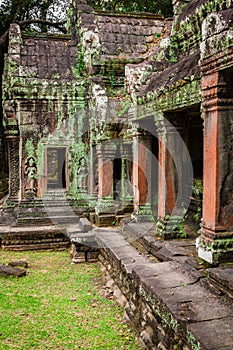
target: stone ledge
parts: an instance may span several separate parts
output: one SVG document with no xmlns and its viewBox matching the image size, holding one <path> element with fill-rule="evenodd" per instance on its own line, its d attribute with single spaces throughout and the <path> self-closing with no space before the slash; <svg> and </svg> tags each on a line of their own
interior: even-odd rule
<svg viewBox="0 0 233 350">
<path fill-rule="evenodd" d="M 232 299 L 233 297 L 233 279 L 232 268 L 228 267 L 218 267 L 216 268 L 209 268 L 207 271 L 208 277 L 211 283 L 213 284 L 224 293 L 228 294 Z"/>
<path fill-rule="evenodd" d="M 176 347 L 180 349 L 201 349 L 205 350 L 222 349 L 220 350 L 233 348 L 232 319 L 233 304 L 230 300 L 217 294 L 210 290 L 204 276 L 191 265 L 176 261 L 169 261 L 157 263 L 151 261 L 148 257 L 141 254 L 127 242 L 119 233 L 97 234 L 97 240 L 100 247 L 100 259 L 108 284 L 114 292 L 115 296 L 119 299 L 125 310 L 125 317 L 137 333 L 145 349 L 168 349 Z M 214 327 L 218 328 L 216 340 L 214 334 Z M 222 332 L 219 330 L 220 324 Z"/>
</svg>

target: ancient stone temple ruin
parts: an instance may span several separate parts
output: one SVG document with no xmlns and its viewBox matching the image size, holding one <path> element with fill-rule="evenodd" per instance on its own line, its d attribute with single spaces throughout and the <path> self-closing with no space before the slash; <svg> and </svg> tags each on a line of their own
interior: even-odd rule
<svg viewBox="0 0 233 350">
<path fill-rule="evenodd" d="M 67 35 L 22 32 L 16 23 L 10 27 L 8 52 L 5 56 L 5 65 L 3 77 L 3 92 L 4 122 L 9 164 L 9 195 L 4 208 L 16 219 L 16 223 L 26 223 L 31 209 L 40 207 L 45 198 L 49 207 L 55 198 L 56 202 L 67 200 L 75 215 L 80 212 L 90 217 L 91 221 L 100 226 L 115 224 L 129 212 L 136 221 L 156 221 L 155 235 L 165 239 L 181 237 L 185 234 L 183 226 L 184 216 L 195 198 L 194 188 L 198 189 L 196 211 L 203 217 L 197 245 L 199 256 L 210 263 L 233 260 L 233 209 L 232 102 L 232 6 L 229 1 L 193 1 L 187 2 L 175 1 L 173 21 L 159 15 L 142 13 L 121 14 L 95 11 L 84 3 L 74 2 L 69 13 Z M 201 197 L 203 180 L 203 202 Z"/>
<path fill-rule="evenodd" d="M 0 233 L 2 249 L 32 249 L 65 248 L 72 242 L 74 260 L 83 261 L 95 260 L 100 250 L 100 260 L 108 280 L 125 307 L 125 315 L 147 349 L 232 349 L 232 307 L 216 300 L 207 287 L 194 256 L 198 255 L 201 261 L 214 265 L 233 262 L 233 53 L 232 2 L 220 0 L 180 1 L 173 0 L 174 16 L 172 20 L 152 13 L 115 13 L 96 11 L 82 1 L 73 1 L 67 20 L 68 34 L 30 33 L 22 31 L 19 25 L 14 23 L 10 26 L 8 51 L 5 55 L 3 78 L 3 119 L 9 167 L 9 193 L 4 202 Z M 156 257 L 160 263 L 152 263 L 148 257 L 139 253 L 115 228 L 121 221 L 126 225 L 137 245 Z M 222 277 L 227 272 L 213 268 L 207 274 L 216 282 L 216 275 L 222 292 L 232 295 L 232 281 L 225 283 Z M 190 223 L 193 219 L 196 224 L 192 237 L 196 239 L 196 249 L 185 238 L 190 236 Z M 134 237 L 139 231 L 139 241 Z"/>
</svg>

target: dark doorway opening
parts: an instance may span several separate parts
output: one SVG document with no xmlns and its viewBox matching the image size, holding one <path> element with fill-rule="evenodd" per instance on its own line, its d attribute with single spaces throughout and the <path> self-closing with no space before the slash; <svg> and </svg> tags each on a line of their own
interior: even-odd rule
<svg viewBox="0 0 233 350">
<path fill-rule="evenodd" d="M 158 138 L 157 129 L 154 120 L 154 116 L 153 116 L 140 120 L 139 126 L 140 126 L 142 132 L 149 137 L 150 142 L 146 145 L 147 147 L 149 152 L 151 152 L 151 175 L 150 173 L 151 181 L 151 191 L 150 195 L 151 205 L 152 212 L 155 218 L 157 218 L 158 212 L 158 146 Z"/>
<path fill-rule="evenodd" d="M 121 199 L 119 198 L 118 198 L 120 191 L 119 185 L 122 179 L 122 163 L 120 150 L 120 146 L 118 145 L 116 152 L 116 155 L 114 159 L 113 166 L 113 180 L 114 178 L 113 187 L 114 199 Z"/>
<path fill-rule="evenodd" d="M 47 188 L 50 189 L 65 189 L 66 187 L 66 148 L 61 148 L 56 147 L 52 148 L 47 148 Z"/>
</svg>

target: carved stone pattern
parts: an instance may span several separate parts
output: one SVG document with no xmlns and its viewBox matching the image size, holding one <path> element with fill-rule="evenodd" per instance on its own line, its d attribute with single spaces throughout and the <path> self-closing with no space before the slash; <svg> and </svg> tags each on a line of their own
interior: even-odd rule
<svg viewBox="0 0 233 350">
<path fill-rule="evenodd" d="M 17 196 L 19 189 L 19 182 L 20 184 L 19 177 L 19 140 L 18 136 L 13 138 L 8 138 L 7 141 L 8 145 L 9 165 L 10 170 L 9 187 L 9 191 L 10 197 L 17 197 Z"/>
</svg>

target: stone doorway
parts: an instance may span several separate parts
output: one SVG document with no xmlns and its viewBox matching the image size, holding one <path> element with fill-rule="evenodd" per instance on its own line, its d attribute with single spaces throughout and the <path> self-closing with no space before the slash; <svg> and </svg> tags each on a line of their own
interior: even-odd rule
<svg viewBox="0 0 233 350">
<path fill-rule="evenodd" d="M 66 168 L 66 148 L 64 147 L 53 147 L 51 148 L 47 148 L 46 166 L 47 172 L 47 190 L 58 189 L 66 189 L 67 183 Z"/>
</svg>

